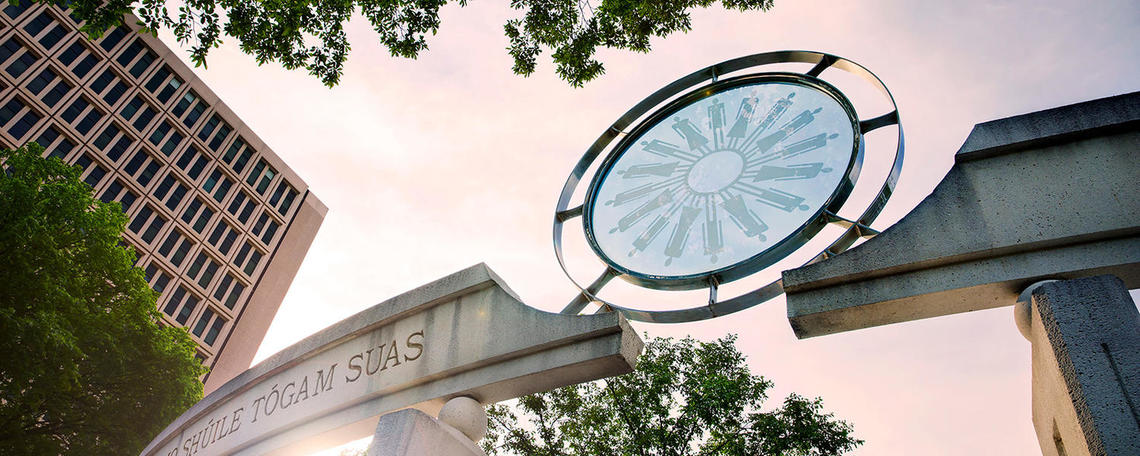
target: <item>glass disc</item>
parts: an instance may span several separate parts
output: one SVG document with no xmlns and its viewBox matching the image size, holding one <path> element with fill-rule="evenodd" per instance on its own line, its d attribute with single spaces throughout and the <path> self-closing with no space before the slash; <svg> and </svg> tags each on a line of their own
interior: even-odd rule
<svg viewBox="0 0 1140 456">
<path fill-rule="evenodd" d="M 723 82 L 721 86 L 685 96 L 649 118 L 623 141 L 602 165 L 587 194 L 583 219 L 590 245 L 603 260 L 626 275 L 665 284 L 672 280 L 689 280 L 746 266 L 775 262 L 764 255 L 799 235 L 837 197 L 858 168 L 857 120 L 849 103 L 837 90 L 802 77 L 782 76 Z"/>
</svg>

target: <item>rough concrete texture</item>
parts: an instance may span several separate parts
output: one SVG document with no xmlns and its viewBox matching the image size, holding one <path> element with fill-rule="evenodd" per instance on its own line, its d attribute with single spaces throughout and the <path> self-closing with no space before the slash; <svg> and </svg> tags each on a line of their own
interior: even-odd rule
<svg viewBox="0 0 1140 456">
<path fill-rule="evenodd" d="M 1140 92 L 989 122 L 976 127 L 964 146 L 955 165 L 929 197 L 895 225 L 861 245 L 829 260 L 784 272 L 783 283 L 787 296 L 789 321 L 800 338 L 1013 304 L 1018 293 L 1031 283 L 1048 278 L 1067 279 L 1103 274 L 1118 275 L 1131 287 L 1140 287 L 1140 192 L 1135 191 L 1140 174 L 1136 152 L 1140 147 L 1140 98 Z M 1072 116 L 1081 117 L 1068 123 L 1063 120 Z"/>
<path fill-rule="evenodd" d="M 460 431 L 474 442 L 478 442 L 484 438 L 488 431 L 488 417 L 482 404 L 470 397 L 463 396 L 454 398 L 445 403 L 439 412 L 438 419 L 443 422 Z"/>
<path fill-rule="evenodd" d="M 276 354 L 234 378 L 197 403 L 159 434 L 141 454 L 165 456 L 243 454 L 256 455 L 307 454 L 371 435 L 381 413 L 412 407 L 435 415 L 448 399 L 464 395 L 488 403 L 630 372 L 644 344 L 620 314 L 567 315 L 544 312 L 525 305 L 491 270 L 481 263 L 388 300 L 337 323 Z"/>
<path fill-rule="evenodd" d="M 421 411 L 413 409 L 406 409 L 381 416 L 378 422 L 372 442 L 367 452 L 368 456 L 484 456 L 485 452 L 458 430 L 442 422 L 436 420 Z"/>
<path fill-rule="evenodd" d="M 1106 275 L 1082 279 L 1045 283 L 1033 290 L 1029 340 L 1033 346 L 1033 421 L 1043 453 L 1047 456 L 1131 456 L 1140 455 L 1140 322 L 1140 315 L 1123 282 L 1115 277 Z"/>
</svg>

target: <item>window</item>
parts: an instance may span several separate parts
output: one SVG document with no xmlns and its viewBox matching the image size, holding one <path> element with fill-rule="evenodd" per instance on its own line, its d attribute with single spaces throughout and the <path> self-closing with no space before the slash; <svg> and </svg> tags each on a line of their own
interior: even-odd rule
<svg viewBox="0 0 1140 456">
<path fill-rule="evenodd" d="M 268 246 L 281 225 L 269 216 L 267 211 L 263 211 L 260 216 L 257 222 L 254 226 L 251 232 L 255 235 L 259 234 L 262 241 Z"/>
<path fill-rule="evenodd" d="M 133 42 L 122 51 L 116 60 L 119 65 L 126 68 L 144 49 L 140 39 Z"/>
<path fill-rule="evenodd" d="M 179 313 L 175 318 L 176 322 L 180 324 L 185 324 L 193 312 L 199 302 L 198 298 L 188 293 L 188 298 Z"/>
<path fill-rule="evenodd" d="M 73 87 L 59 76 L 56 72 L 49 67 L 45 67 L 37 76 L 29 80 L 26 84 L 27 89 L 32 93 L 38 96 L 42 93 L 41 100 L 49 107 L 54 107 Z M 49 86 L 53 89 L 44 91 Z"/>
<path fill-rule="evenodd" d="M 39 37 L 39 41 L 44 48 L 49 50 L 56 46 L 66 35 L 65 29 L 57 24 L 52 26 L 46 33 Z"/>
<path fill-rule="evenodd" d="M 188 190 L 187 187 L 176 181 L 172 189 L 170 197 L 164 203 L 167 208 L 174 211 L 184 198 Z"/>
<path fill-rule="evenodd" d="M 172 316 L 184 299 L 186 295 L 186 290 L 180 286 L 175 291 L 164 307 L 162 311 L 168 315 Z"/>
<path fill-rule="evenodd" d="M 237 217 L 242 224 L 247 223 L 250 215 L 257 205 L 256 201 L 250 197 L 243 191 L 239 191 L 227 208 L 227 212 Z"/>
<path fill-rule="evenodd" d="M 108 52 L 112 51 L 114 47 L 118 45 L 127 35 L 130 31 L 126 27 L 120 26 L 107 33 L 99 44 L 103 49 Z"/>
<path fill-rule="evenodd" d="M 99 149 L 104 151 L 106 156 L 113 162 L 117 162 L 131 145 L 133 141 L 129 138 L 113 123 L 109 123 L 95 140 L 93 144 Z"/>
<path fill-rule="evenodd" d="M 145 270 L 145 274 L 147 281 L 155 291 L 162 293 L 169 282 L 171 275 L 159 268 L 153 261 Z"/>
<path fill-rule="evenodd" d="M 144 205 L 142 209 L 136 214 L 128 228 L 139 236 L 147 243 L 152 242 L 158 233 L 168 221 L 154 212 L 149 205 Z"/>
<path fill-rule="evenodd" d="M 151 180 L 160 167 L 157 161 L 152 157 L 143 149 L 138 149 L 124 168 L 124 171 L 129 175 L 133 176 L 138 183 L 144 187 L 149 184 Z"/>
<path fill-rule="evenodd" d="M 194 124 L 199 120 L 204 113 L 210 106 L 204 102 L 200 100 L 193 104 L 183 119 L 183 124 L 188 128 L 193 128 Z M 180 115 L 177 112 L 176 115 Z"/>
<path fill-rule="evenodd" d="M 259 264 L 260 261 L 264 255 L 259 251 L 255 249 L 251 252 L 249 260 L 246 265 L 243 271 L 248 275 L 253 275 L 254 272 Z"/>
<path fill-rule="evenodd" d="M 181 117 L 192 104 L 197 101 L 198 97 L 196 93 L 192 90 L 190 90 L 180 98 L 171 111 L 176 117 Z"/>
<path fill-rule="evenodd" d="M 64 52 L 60 54 L 59 59 L 63 64 L 71 68 L 72 73 L 81 79 L 87 75 L 94 67 L 98 61 L 98 57 L 80 42 L 84 40 L 77 40 L 70 45 Z"/>
<path fill-rule="evenodd" d="M 116 74 L 109 68 L 107 68 L 87 86 L 96 93 L 102 93 L 111 82 L 117 80 Z"/>
<path fill-rule="evenodd" d="M 184 325 L 191 315 L 200 301 L 198 297 L 188 291 L 182 286 L 179 285 L 163 309 L 164 313 L 174 318 L 180 324 Z M 176 317 L 175 314 L 176 310 L 178 312 Z"/>
<path fill-rule="evenodd" d="M 177 166 L 185 171 L 191 178 L 197 180 L 208 161 L 206 157 L 198 151 L 197 147 L 192 145 L 185 150 L 177 162 Z"/>
<path fill-rule="evenodd" d="M 144 206 L 132 220 L 128 227 L 132 232 L 139 233 L 140 231 L 153 213 L 149 206 Z"/>
<path fill-rule="evenodd" d="M 14 98 L 0 108 L 0 125 L 5 125 L 13 119 L 25 106 L 19 99 Z"/>
<path fill-rule="evenodd" d="M 119 115 L 124 119 L 128 121 L 134 118 L 139 109 L 145 105 L 145 101 L 141 97 L 137 96 L 120 109 Z"/>
<path fill-rule="evenodd" d="M 215 319 L 209 330 L 203 340 L 207 345 L 213 345 L 222 328 L 225 326 L 226 320 L 220 317 Z"/>
<path fill-rule="evenodd" d="M 173 74 L 169 67 L 164 66 L 157 71 L 150 79 L 146 85 L 145 88 L 157 97 L 164 104 L 170 100 L 176 90 L 183 84 L 182 80 Z"/>
<path fill-rule="evenodd" d="M 207 289 L 221 264 L 212 259 L 203 251 L 201 250 L 187 271 L 187 277 L 197 282 L 203 289 Z"/>
<path fill-rule="evenodd" d="M 176 266 L 181 266 L 192 245 L 192 241 L 185 237 L 179 230 L 175 229 L 170 232 L 157 252 L 166 257 Z"/>
<path fill-rule="evenodd" d="M 288 187 L 282 200 L 280 206 L 277 207 L 278 212 L 282 215 L 286 215 L 289 211 L 294 200 L 298 196 L 298 192 L 291 187 Z M 283 181 L 282 185 L 286 185 Z"/>
<path fill-rule="evenodd" d="M 104 190 L 100 198 L 103 202 L 118 201 L 121 203 L 122 209 L 125 213 L 129 210 L 139 195 L 126 188 L 122 182 L 116 179 Z"/>
<path fill-rule="evenodd" d="M 182 185 L 172 174 L 168 174 L 155 189 L 152 194 L 157 199 L 164 201 L 164 205 L 171 210 L 175 210 L 184 197 L 187 191 L 186 186 Z"/>
<path fill-rule="evenodd" d="M 130 121 L 133 119 L 132 125 L 136 130 L 140 132 L 144 131 L 156 114 L 156 110 L 145 101 L 141 95 L 136 95 L 131 101 L 124 105 L 118 114 L 125 120 Z M 152 138 L 152 143 L 158 144 Z M 168 123 L 165 128 L 169 129 Z"/>
<path fill-rule="evenodd" d="M 214 298 L 223 303 L 228 309 L 233 310 L 236 303 L 242 293 L 245 289 L 245 285 L 230 274 L 225 274 L 219 284 L 214 294 Z"/>
<path fill-rule="evenodd" d="M 162 142 L 160 149 L 166 156 L 171 156 L 184 139 L 184 136 L 176 130 L 168 123 L 164 121 L 160 126 L 151 136 L 151 140 L 157 147 L 158 143 L 166 133 L 166 131 L 170 131 L 169 136 L 166 136 L 166 140 Z"/>
<path fill-rule="evenodd" d="M 97 108 L 91 105 L 84 95 L 77 98 L 61 113 L 60 117 L 72 125 L 81 134 L 86 135 L 97 122 L 103 117 L 103 113 Z"/>
<path fill-rule="evenodd" d="M 222 122 L 216 133 L 213 138 L 209 144 L 210 148 L 215 151 L 218 151 L 221 145 L 232 131 L 232 128 L 226 123 Z"/>
<path fill-rule="evenodd" d="M 198 138 L 203 141 L 207 141 L 211 133 L 216 129 L 218 125 L 222 122 L 219 116 L 215 114 L 204 124 L 198 135 Z"/>
<path fill-rule="evenodd" d="M 49 50 L 59 43 L 66 34 L 64 30 L 46 9 L 24 26 L 25 31 L 30 35 L 37 38 L 40 43 L 44 48 Z M 46 33 L 40 34 L 46 30 Z"/>
<path fill-rule="evenodd" d="M 7 132 L 14 138 L 19 140 L 25 136 L 43 117 L 37 113 L 18 99 L 14 98 L 0 109 L 0 125 L 8 125 Z M 22 114 L 20 112 L 26 109 Z"/>
<path fill-rule="evenodd" d="M 216 201 L 220 203 L 224 200 L 229 190 L 232 185 L 232 181 L 225 177 L 219 169 L 215 168 L 214 170 L 203 184 L 203 190 L 208 193 L 213 189 L 213 196 Z"/>
<path fill-rule="evenodd" d="M 258 249 L 254 247 L 249 242 L 245 242 L 233 260 L 233 265 L 240 267 L 245 266 L 243 270 L 247 275 L 252 275 L 256 269 L 263 255 Z"/>
<path fill-rule="evenodd" d="M 224 161 L 229 164 L 234 171 L 240 176 L 248 162 L 252 156 L 253 152 L 252 148 L 246 146 L 244 142 L 243 138 L 239 137 L 229 148 L 223 158 Z"/>
<path fill-rule="evenodd" d="M 39 137 L 34 140 L 46 150 L 44 151 L 48 151 L 48 157 L 55 155 L 50 153 L 53 144 L 61 135 L 59 131 L 53 126 L 49 126 L 41 132 Z M 60 157 L 61 161 L 64 157 Z"/>
<path fill-rule="evenodd" d="M 55 127 L 48 126 L 40 135 L 41 136 L 35 140 L 48 151 L 50 157 L 56 157 L 62 160 L 73 150 L 76 144 L 62 135 Z M 58 143 L 55 142 L 59 139 Z"/>
<path fill-rule="evenodd" d="M 273 167 L 269 166 L 265 160 L 261 158 L 246 179 L 247 184 L 254 186 L 256 181 L 256 188 L 257 192 L 263 195 L 278 172 Z"/>
<path fill-rule="evenodd" d="M 117 103 L 127 91 L 127 85 L 113 72 L 111 68 L 106 68 L 100 76 L 93 81 L 89 86 L 95 93 L 102 94 L 102 98 L 106 101 L 108 105 L 113 105 Z M 110 89 L 106 89 L 109 85 Z"/>
<path fill-rule="evenodd" d="M 37 76 L 27 81 L 25 85 L 28 90 L 34 95 L 38 95 L 52 82 L 59 79 L 59 75 L 49 67 L 45 67 Z"/>
<path fill-rule="evenodd" d="M 129 73 L 136 78 L 140 77 L 150 66 L 157 58 L 157 55 L 145 45 L 143 44 L 141 39 L 136 39 L 120 53 L 117 62 L 124 68 L 130 67 Z M 135 62 L 133 66 L 129 64 Z"/>
<path fill-rule="evenodd" d="M 194 198 L 183 213 L 181 219 L 188 224 L 193 223 L 192 227 L 197 233 L 202 233 L 204 229 L 214 214 L 213 209 L 201 200 L 197 198 Z"/>
<path fill-rule="evenodd" d="M 40 58 L 26 48 L 15 38 L 10 38 L 0 49 L 0 62 L 8 61 L 13 55 L 16 58 L 6 67 L 5 71 L 13 78 L 18 78 Z"/>
<path fill-rule="evenodd" d="M 236 239 L 236 232 L 228 223 L 223 220 L 217 224 L 208 239 L 208 242 L 216 247 L 224 254 L 228 254 L 232 241 L 229 241 L 231 235 Z"/>
<path fill-rule="evenodd" d="M 84 170 L 80 177 L 84 177 L 84 182 L 94 188 L 100 183 L 103 177 L 107 174 L 107 170 L 98 164 L 94 162 L 92 158 L 86 154 L 81 154 L 76 160 L 74 164 L 78 165 Z"/>
<path fill-rule="evenodd" d="M 31 20 L 24 28 L 32 37 L 37 35 L 50 25 L 54 24 L 55 22 L 50 13 L 45 10 L 39 15 Z"/>
<path fill-rule="evenodd" d="M 33 5 L 31 1 L 20 1 L 19 4 L 12 4 L 8 2 L 4 2 L 5 7 L 3 12 L 12 19 L 17 19 L 19 16 Z"/>
<path fill-rule="evenodd" d="M 147 49 L 146 51 L 132 67 L 129 72 L 133 76 L 137 78 L 141 76 L 151 65 L 157 58 L 157 55 L 151 50 Z"/>
<path fill-rule="evenodd" d="M 44 94 L 41 99 L 48 107 L 53 107 L 73 89 L 73 85 L 62 79 Z"/>
<path fill-rule="evenodd" d="M 215 315 L 213 311 L 208 307 L 204 309 L 202 314 L 199 318 L 192 331 L 195 336 L 201 336 L 205 329 L 211 321 Z"/>
</svg>

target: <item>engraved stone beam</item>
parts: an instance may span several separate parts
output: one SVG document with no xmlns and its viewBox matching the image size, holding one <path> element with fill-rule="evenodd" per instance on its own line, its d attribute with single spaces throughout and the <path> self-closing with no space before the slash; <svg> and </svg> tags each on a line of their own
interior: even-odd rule
<svg viewBox="0 0 1140 456">
<path fill-rule="evenodd" d="M 479 264 L 385 301 L 333 325 L 276 354 L 238 376 L 200 401 L 159 434 L 141 454 L 145 456 L 306 454 L 372 435 L 380 414 L 412 407 L 433 415 L 450 398 L 468 395 L 484 404 L 630 372 L 643 343 L 618 312 L 589 315 L 552 314 L 528 307 L 485 265 Z"/>
</svg>

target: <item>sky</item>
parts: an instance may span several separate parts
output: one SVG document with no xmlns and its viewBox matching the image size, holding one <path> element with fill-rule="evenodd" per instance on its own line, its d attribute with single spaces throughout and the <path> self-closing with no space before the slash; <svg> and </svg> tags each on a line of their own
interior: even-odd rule
<svg viewBox="0 0 1140 456">
<path fill-rule="evenodd" d="M 697 69 L 739 56 L 782 49 L 820 50 L 850 59 L 874 71 L 894 93 L 906 133 L 906 160 L 896 193 L 876 227 L 882 229 L 903 216 L 931 192 L 953 163 L 953 156 L 975 123 L 1140 90 L 1140 3 L 1132 1 L 965 1 L 959 2 L 778 0 L 772 11 L 743 13 L 714 8 L 694 12 L 691 32 L 654 40 L 652 53 L 599 52 L 607 74 L 577 90 L 560 81 L 546 59 L 529 79 L 513 75 L 502 24 L 519 15 L 503 2 L 473 1 L 466 8 L 451 4 L 441 11 L 442 27 L 418 60 L 391 59 L 365 20 L 352 21 L 347 31 L 353 47 L 341 84 L 330 90 L 305 73 L 257 63 L 239 52 L 232 39 L 209 55 L 209 68 L 194 71 L 294 170 L 330 210 L 258 353 L 258 361 L 339 320 L 393 296 L 479 262 L 487 262 L 530 306 L 554 312 L 562 308 L 576 293 L 554 259 L 550 236 L 552 215 L 561 186 L 582 153 L 620 115 L 656 89 Z M 633 324 L 641 334 L 713 340 L 733 332 L 753 371 L 774 381 L 773 405 L 792 392 L 823 399 L 826 409 L 854 425 L 856 436 L 867 441 L 855 455 L 1040 455 L 1030 418 L 1030 344 L 1016 331 L 1010 306 L 797 341 L 787 322 L 783 297 L 742 312 L 703 322 L 671 325 Z M 685 295 L 647 297 L 633 292 L 619 294 L 630 306 L 646 308 L 704 298 Z M 586 270 L 601 268 L 586 252 L 581 258 Z"/>
</svg>

